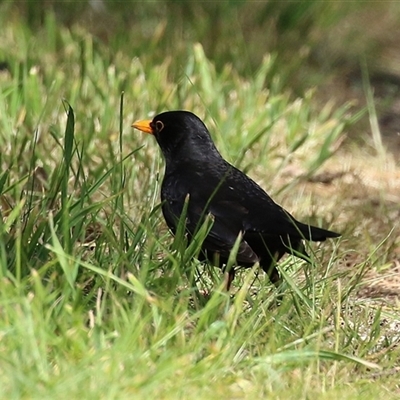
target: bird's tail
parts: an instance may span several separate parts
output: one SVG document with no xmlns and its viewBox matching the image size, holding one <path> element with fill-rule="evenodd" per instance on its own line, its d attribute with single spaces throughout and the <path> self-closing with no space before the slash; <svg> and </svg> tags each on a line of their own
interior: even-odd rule
<svg viewBox="0 0 400 400">
<path fill-rule="evenodd" d="M 305 239 L 313 241 L 324 241 L 329 238 L 336 238 L 341 236 L 341 234 L 328 230 L 310 225 L 305 225 L 307 224 L 299 223 L 301 224 L 296 224 L 299 229 L 301 234 L 303 235 Z"/>
</svg>

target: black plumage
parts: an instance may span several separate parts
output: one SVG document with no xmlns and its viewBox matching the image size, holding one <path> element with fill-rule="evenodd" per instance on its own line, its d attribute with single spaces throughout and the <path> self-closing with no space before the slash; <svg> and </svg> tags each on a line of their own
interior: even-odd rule
<svg viewBox="0 0 400 400">
<path fill-rule="evenodd" d="M 216 148 L 204 123 L 193 113 L 185 111 L 172 111 L 159 114 L 151 120 L 138 121 L 131 126 L 154 135 L 164 155 L 166 167 L 161 192 L 163 214 L 170 229 L 174 232 L 185 202 L 185 198 L 189 196 L 186 227 L 189 235 L 193 233 L 207 214 L 211 214 L 215 218 L 211 230 L 203 244 L 204 254 L 209 258 L 216 259 L 215 254 L 223 265 L 227 260 L 238 235 L 242 235 L 236 259 L 237 266 L 252 267 L 257 261 L 274 283 L 279 282 L 279 275 L 276 268 L 276 262 L 286 253 L 293 253 L 298 257 L 307 256 L 302 240 L 322 241 L 340 236 L 334 232 L 299 222 L 273 200 L 261 187 L 245 174 L 224 160 Z M 234 269 L 229 273 L 228 288 L 234 276 Z"/>
</svg>

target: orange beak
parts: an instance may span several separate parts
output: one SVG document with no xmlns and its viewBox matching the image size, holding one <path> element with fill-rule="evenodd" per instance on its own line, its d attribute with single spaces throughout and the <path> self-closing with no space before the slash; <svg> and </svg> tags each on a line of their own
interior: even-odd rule
<svg viewBox="0 0 400 400">
<path fill-rule="evenodd" d="M 146 133 L 153 134 L 151 126 L 150 127 L 151 120 L 139 120 L 141 121 L 137 121 L 132 124 L 132 127 Z"/>
</svg>

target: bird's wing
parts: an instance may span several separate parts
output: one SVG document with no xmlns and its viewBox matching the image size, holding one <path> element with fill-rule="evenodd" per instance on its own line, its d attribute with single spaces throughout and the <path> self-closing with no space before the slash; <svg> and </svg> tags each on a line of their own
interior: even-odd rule
<svg viewBox="0 0 400 400">
<path fill-rule="evenodd" d="M 204 166 L 203 171 L 199 172 L 182 168 L 178 179 L 172 176 L 168 177 L 163 181 L 162 194 L 164 216 L 169 227 L 174 230 L 182 212 L 186 196 L 189 194 L 189 202 L 187 212 L 187 229 L 192 235 L 196 230 L 209 212 L 213 215 L 214 221 L 210 232 L 204 242 L 204 248 L 220 253 L 227 258 L 240 233 L 247 235 L 252 232 L 266 238 L 266 242 L 270 243 L 272 238 L 280 238 L 279 241 L 297 242 L 302 238 L 320 241 L 337 234 L 318 228 L 312 227 L 297 221 L 287 212 L 272 200 L 264 190 L 248 177 L 230 165 L 223 176 L 212 173 Z M 253 242 L 242 239 L 236 261 L 244 263 L 252 263 L 258 261 L 258 257 L 251 246 Z"/>
<path fill-rule="evenodd" d="M 186 193 L 189 193 L 188 204 L 186 219 L 186 227 L 189 233 L 193 235 L 200 226 L 207 214 L 211 214 L 214 218 L 213 224 L 209 233 L 203 243 L 203 247 L 209 251 L 219 253 L 224 257 L 228 257 L 240 233 L 243 233 L 241 222 L 244 214 L 248 211 L 235 202 L 213 201 L 212 197 L 205 196 L 203 190 L 196 188 L 187 189 L 177 188 L 175 184 L 174 190 L 170 190 L 168 194 L 163 196 L 164 203 L 162 207 L 165 220 L 170 228 L 174 231 L 176 227 L 183 209 Z M 242 239 L 239 245 L 238 252 L 236 258 L 238 262 L 247 263 L 254 263 L 260 260 L 247 242 Z M 236 218 L 230 218 L 233 214 Z"/>
<path fill-rule="evenodd" d="M 284 235 L 293 235 L 300 238 L 304 224 L 299 223 L 287 212 L 280 206 L 273 201 L 266 192 L 253 181 L 241 172 L 232 166 L 232 173 L 224 177 L 222 181 L 213 183 L 210 187 L 216 187 L 216 191 L 207 193 L 204 190 L 195 188 L 192 190 L 195 203 L 208 204 L 207 209 L 219 220 L 236 232 L 240 231 L 245 232 L 251 231 L 275 236 Z"/>
<path fill-rule="evenodd" d="M 262 234 L 287 237 L 312 240 L 317 241 L 322 241 L 329 237 L 337 237 L 341 235 L 327 230 L 302 223 L 298 221 L 288 212 L 272 200 L 272 199 L 260 186 L 240 171 L 234 167 L 231 167 L 231 172 L 225 179 L 226 183 L 220 185 L 220 189 L 215 196 L 215 201 L 220 202 L 229 201 L 235 203 L 236 207 L 241 206 L 247 210 L 242 221 L 243 225 L 243 230 L 247 232 L 254 231 Z"/>
</svg>

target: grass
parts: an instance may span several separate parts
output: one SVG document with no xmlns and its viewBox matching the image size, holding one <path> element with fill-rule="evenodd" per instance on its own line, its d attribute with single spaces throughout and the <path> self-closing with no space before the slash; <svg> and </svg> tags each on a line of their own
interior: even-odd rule
<svg viewBox="0 0 400 400">
<path fill-rule="evenodd" d="M 0 72 L 0 165 L 0 310 L 1 398 L 188 398 L 337 398 L 396 398 L 398 394 L 398 305 L 385 300 L 380 303 L 360 294 L 367 281 L 386 275 L 397 255 L 396 206 L 387 200 L 385 181 L 371 185 L 368 177 L 361 185 L 355 170 L 378 180 L 386 173 L 399 173 L 395 161 L 381 146 L 375 156 L 376 135 L 370 149 L 343 145 L 347 129 L 363 115 L 349 103 L 337 107 L 332 101 L 320 106 L 314 89 L 297 98 L 279 83 L 279 59 L 267 55 L 250 80 L 229 64 L 218 70 L 199 44 L 187 44 L 187 57 L 178 69 L 168 58 L 155 64 L 145 50 L 135 58 L 118 48 L 105 46 L 80 27 L 62 28 L 49 13 L 42 28 L 33 35 L 21 19 L 1 17 L 4 35 L 0 43 L 0 52 L 10 65 L 8 70 Z M 200 249 L 195 245 L 186 246 L 183 231 L 172 238 L 163 223 L 158 200 L 163 164 L 154 140 L 130 129 L 131 122 L 163 110 L 188 108 L 205 120 L 222 155 L 249 173 L 299 218 L 344 232 L 341 240 L 311 246 L 311 266 L 289 257 L 279 265 L 287 288 L 281 306 L 275 307 L 277 292 L 257 269 L 240 272 L 231 296 L 222 290 L 222 273 L 191 258 Z M 330 184 L 315 183 L 319 175 L 330 171 L 343 173 Z M 207 233 L 206 225 L 198 233 L 200 239 Z M 395 183 L 388 190 L 395 195 Z"/>
</svg>

